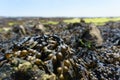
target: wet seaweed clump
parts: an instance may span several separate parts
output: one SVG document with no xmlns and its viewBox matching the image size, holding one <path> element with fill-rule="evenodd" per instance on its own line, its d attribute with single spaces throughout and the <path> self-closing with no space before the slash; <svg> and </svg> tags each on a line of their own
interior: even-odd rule
<svg viewBox="0 0 120 80">
<path fill-rule="evenodd" d="M 33 75 L 33 73 L 39 73 L 42 71 L 44 74 L 41 75 L 54 75 L 54 78 L 59 80 L 68 79 L 73 79 L 77 77 L 76 73 L 74 69 L 76 65 L 76 63 L 74 61 L 73 56 L 75 52 L 75 51 L 64 43 L 63 40 L 56 35 L 49 36 L 45 35 L 41 36 L 26 37 L 18 42 L 14 42 L 14 44 L 6 53 L 3 60 L 1 58 L 1 66 L 7 65 L 7 63 L 12 70 L 10 75 L 13 79 L 18 80 L 38 80 L 39 76 L 37 75 Z M 40 75 L 41 79 L 43 78 Z M 40 72 L 38 72 L 39 70 Z"/>
</svg>

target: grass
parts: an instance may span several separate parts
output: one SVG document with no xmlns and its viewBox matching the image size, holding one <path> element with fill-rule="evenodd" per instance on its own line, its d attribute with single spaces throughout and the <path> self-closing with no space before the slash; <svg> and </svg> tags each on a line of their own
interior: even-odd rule
<svg viewBox="0 0 120 80">
<path fill-rule="evenodd" d="M 4 28 L 0 28 L 0 32 L 2 32 L 6 31 L 6 32 L 10 30 L 12 28 L 8 27 L 6 28 L 5 26 Z"/>
<path fill-rule="evenodd" d="M 3 29 L 4 31 L 8 31 L 12 28 L 8 27 L 4 27 Z"/>
<path fill-rule="evenodd" d="M 59 23 L 55 21 L 54 21 L 48 21 L 47 24 L 54 24 L 55 25 Z"/>
<path fill-rule="evenodd" d="M 80 19 L 78 18 L 74 18 L 72 19 L 67 19 L 62 21 L 66 23 L 71 23 L 80 22 Z"/>
<path fill-rule="evenodd" d="M 120 18 L 87 18 L 85 19 L 86 23 L 94 22 L 92 23 L 95 23 L 97 25 L 102 25 L 107 22 L 110 21 L 119 21 L 120 19 Z"/>
<path fill-rule="evenodd" d="M 42 24 L 50 24 L 55 25 L 59 23 L 56 21 L 49 21 L 47 22 L 42 22 Z"/>
<path fill-rule="evenodd" d="M 4 29 L 0 28 L 0 32 L 4 31 L 2 30 Z"/>
<path fill-rule="evenodd" d="M 8 22 L 8 26 L 12 26 L 17 23 L 15 22 Z"/>
<path fill-rule="evenodd" d="M 120 17 L 116 18 L 84 18 L 85 22 L 87 23 L 91 23 L 91 22 L 97 25 L 102 25 L 106 22 L 111 21 L 120 21 Z M 67 23 L 71 23 L 80 22 L 80 19 L 78 18 L 72 18 L 74 19 L 70 19 L 62 20 Z"/>
<path fill-rule="evenodd" d="M 116 17 L 114 18 L 84 18 L 85 22 L 87 23 L 91 23 L 91 22 L 97 25 L 105 25 L 103 24 L 109 21 L 120 21 L 120 17 Z M 62 21 L 66 23 L 68 24 L 71 23 L 80 22 L 80 18 L 74 18 L 72 19 L 66 19 Z M 55 25 L 59 23 L 59 21 L 51 21 L 53 20 L 49 21 L 41 20 L 39 21 L 43 24 L 50 24 Z M 15 24 L 17 24 L 17 22 L 9 22 L 8 25 L 11 26 Z"/>
</svg>

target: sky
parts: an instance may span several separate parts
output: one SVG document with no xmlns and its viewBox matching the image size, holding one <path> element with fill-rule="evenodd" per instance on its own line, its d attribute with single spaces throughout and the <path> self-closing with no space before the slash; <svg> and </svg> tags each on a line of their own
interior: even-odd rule
<svg viewBox="0 0 120 80">
<path fill-rule="evenodd" d="M 113 17 L 120 16 L 120 0 L 0 0 L 0 16 L 15 17 L 29 16 L 42 17 Z"/>
</svg>

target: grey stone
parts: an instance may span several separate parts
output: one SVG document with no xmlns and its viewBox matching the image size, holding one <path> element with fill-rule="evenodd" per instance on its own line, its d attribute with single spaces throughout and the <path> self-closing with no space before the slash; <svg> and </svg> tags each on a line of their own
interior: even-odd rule
<svg viewBox="0 0 120 80">
<path fill-rule="evenodd" d="M 90 41 L 91 42 L 96 46 L 101 46 L 103 43 L 103 38 L 102 38 L 100 30 L 94 25 L 96 24 L 90 23 L 87 30 L 84 32 L 81 38 L 85 41 Z"/>
</svg>

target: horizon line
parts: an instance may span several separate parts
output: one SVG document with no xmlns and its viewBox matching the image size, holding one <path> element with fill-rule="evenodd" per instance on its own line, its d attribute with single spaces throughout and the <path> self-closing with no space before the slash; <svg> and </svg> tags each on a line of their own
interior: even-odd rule
<svg viewBox="0 0 120 80">
<path fill-rule="evenodd" d="M 1 19 L 2 17 L 5 18 L 31 18 L 29 17 L 34 18 L 109 18 L 120 17 L 120 16 L 82 16 L 84 17 L 80 16 L 76 17 L 78 16 L 0 16 Z"/>
</svg>

